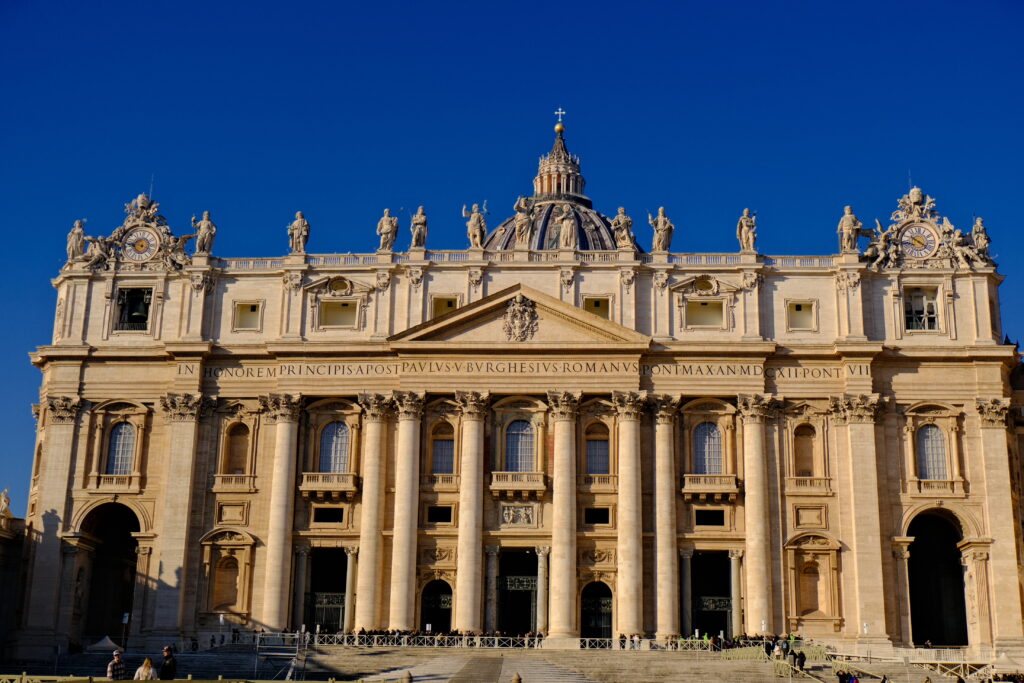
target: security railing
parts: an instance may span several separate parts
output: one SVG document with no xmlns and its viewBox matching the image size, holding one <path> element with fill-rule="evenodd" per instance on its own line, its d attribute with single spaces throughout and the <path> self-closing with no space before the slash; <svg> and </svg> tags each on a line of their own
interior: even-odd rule
<svg viewBox="0 0 1024 683">
<path fill-rule="evenodd" d="M 349 647 L 383 648 L 402 647 L 443 648 L 540 648 L 544 639 L 539 636 L 482 636 L 460 635 L 430 635 L 426 634 L 410 635 L 392 635 L 332 634 L 319 633 L 315 635 L 313 642 L 317 645 L 331 645 Z"/>
</svg>

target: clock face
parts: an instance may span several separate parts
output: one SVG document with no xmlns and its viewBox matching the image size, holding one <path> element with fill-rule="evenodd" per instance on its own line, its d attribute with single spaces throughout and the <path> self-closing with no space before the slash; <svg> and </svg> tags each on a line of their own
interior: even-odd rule
<svg viewBox="0 0 1024 683">
<path fill-rule="evenodd" d="M 157 253 L 159 242 L 159 237 L 154 231 L 142 228 L 137 228 L 129 232 L 122 245 L 122 252 L 125 257 L 132 261 L 141 263 L 149 260 Z"/>
<path fill-rule="evenodd" d="M 901 248 L 906 255 L 915 258 L 926 258 L 934 254 L 938 246 L 938 240 L 934 230 L 927 226 L 919 224 L 909 226 L 903 230 L 900 240 Z"/>
</svg>

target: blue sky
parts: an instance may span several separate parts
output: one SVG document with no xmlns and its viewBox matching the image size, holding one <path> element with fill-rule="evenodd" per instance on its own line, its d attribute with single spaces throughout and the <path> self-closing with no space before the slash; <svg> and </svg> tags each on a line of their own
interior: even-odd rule
<svg viewBox="0 0 1024 683">
<path fill-rule="evenodd" d="M 538 155 L 550 149 L 555 107 L 565 108 L 569 150 L 581 156 L 589 195 L 604 214 L 623 204 L 636 220 L 641 244 L 651 244 L 642 213 L 663 204 L 677 227 L 673 248 L 679 251 L 736 251 L 735 218 L 748 206 L 758 211 L 760 251 L 770 254 L 826 254 L 836 252 L 835 228 L 844 204 L 852 204 L 865 225 L 887 217 L 913 177 L 957 227 L 969 228 L 974 214 L 984 216 L 1002 274 L 1004 327 L 1013 340 L 1022 336 L 1024 256 L 1015 248 L 1020 209 L 1024 51 L 1024 4 L 1017 2 L 521 2 L 511 3 L 171 2 L 73 2 L 6 0 L 0 8 L 0 216 L 8 234 L 6 332 L 0 340 L 5 384 L 0 401 L 5 447 L 0 453 L 0 488 L 10 485 L 16 514 L 25 508 L 34 430 L 29 404 L 38 400 L 39 374 L 28 362 L 27 352 L 50 339 L 55 296 L 49 282 L 63 264 L 65 235 L 76 218 L 88 218 L 87 232 L 108 234 L 121 221 L 123 204 L 151 186 L 175 232 L 185 233 L 191 216 L 210 209 L 219 228 L 215 250 L 218 256 L 270 256 L 286 252 L 285 227 L 297 209 L 312 223 L 311 252 L 372 251 L 381 209 L 425 205 L 430 219 L 429 247 L 466 247 L 462 203 L 488 201 L 492 224 L 510 214 L 516 195 L 529 193 Z"/>
</svg>

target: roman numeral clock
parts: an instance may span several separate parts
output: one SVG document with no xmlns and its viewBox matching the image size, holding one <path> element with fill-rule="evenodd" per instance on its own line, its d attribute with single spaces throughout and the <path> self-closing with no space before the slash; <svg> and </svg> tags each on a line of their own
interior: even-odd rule
<svg viewBox="0 0 1024 683">
<path fill-rule="evenodd" d="M 127 234 L 122 245 L 122 252 L 125 257 L 134 262 L 141 263 L 148 261 L 157 253 L 160 241 L 158 234 L 154 230 L 147 228 L 134 228 Z"/>
</svg>

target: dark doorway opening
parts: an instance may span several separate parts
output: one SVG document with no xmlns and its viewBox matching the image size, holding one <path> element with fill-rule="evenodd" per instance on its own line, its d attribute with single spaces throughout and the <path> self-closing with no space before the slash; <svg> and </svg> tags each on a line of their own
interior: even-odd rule
<svg viewBox="0 0 1024 683">
<path fill-rule="evenodd" d="M 907 534 L 915 539 L 909 547 L 908 574 L 910 593 L 912 639 L 915 645 L 922 646 L 928 641 L 935 646 L 963 646 L 968 645 L 963 571 L 961 563 L 961 552 L 956 546 L 962 538 L 959 523 L 939 511 L 919 514 L 911 523 Z"/>
<path fill-rule="evenodd" d="M 727 551 L 698 551 L 694 552 L 691 562 L 692 581 L 691 586 L 693 627 L 703 635 L 717 636 L 720 632 L 731 636 L 730 620 L 731 598 L 731 568 Z M 681 588 L 680 595 L 684 595 Z"/>
<path fill-rule="evenodd" d="M 609 587 L 604 582 L 592 582 L 583 589 L 581 597 L 581 638 L 612 638 L 612 593 Z"/>
<path fill-rule="evenodd" d="M 94 544 L 91 554 L 89 589 L 82 608 L 85 619 L 84 641 L 92 643 L 106 635 L 119 641 L 123 632 L 127 631 L 124 615 L 131 615 L 136 576 L 137 549 L 138 543 L 132 534 L 140 530 L 139 520 L 129 507 L 116 503 L 107 503 L 96 508 L 88 514 L 82 525 L 82 529 L 88 540 Z"/>
<path fill-rule="evenodd" d="M 305 622 L 310 630 L 315 630 L 318 625 L 321 632 L 340 632 L 344 625 L 345 589 L 347 574 L 347 556 L 344 548 L 313 548 L 310 555 L 310 576 L 309 589 L 306 597 Z"/>
<path fill-rule="evenodd" d="M 498 611 L 496 629 L 506 635 L 522 635 L 535 630 L 536 617 L 537 557 L 532 550 L 503 549 L 499 556 L 498 597 Z"/>
<path fill-rule="evenodd" d="M 420 627 L 422 631 L 437 634 L 442 634 L 451 630 L 452 588 L 448 583 L 442 580 L 433 580 L 424 587 L 421 598 L 421 623 Z"/>
</svg>

